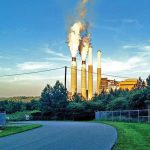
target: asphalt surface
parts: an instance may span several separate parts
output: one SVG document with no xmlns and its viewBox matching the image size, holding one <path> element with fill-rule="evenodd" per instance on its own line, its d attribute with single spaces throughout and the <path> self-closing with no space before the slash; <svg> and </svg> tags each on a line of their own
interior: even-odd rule
<svg viewBox="0 0 150 150">
<path fill-rule="evenodd" d="M 97 123 L 81 122 L 69 122 L 49 121 L 38 121 L 34 122 L 27 122 L 30 123 L 38 123 L 43 125 L 42 127 L 28 131 L 21 133 L 0 138 L 0 150 L 111 150 L 111 149 L 115 142 L 117 138 L 117 134 L 116 129 L 110 126 L 102 124 Z"/>
</svg>

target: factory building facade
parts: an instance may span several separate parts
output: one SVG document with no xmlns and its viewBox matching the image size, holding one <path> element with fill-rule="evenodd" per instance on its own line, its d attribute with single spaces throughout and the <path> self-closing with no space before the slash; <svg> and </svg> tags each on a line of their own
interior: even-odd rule
<svg viewBox="0 0 150 150">
<path fill-rule="evenodd" d="M 107 78 L 102 78 L 101 81 L 101 90 L 103 90 L 107 92 L 108 92 L 112 89 L 113 90 L 119 89 L 119 82 L 115 80 L 111 80 Z"/>
<path fill-rule="evenodd" d="M 119 89 L 125 90 L 129 89 L 127 90 L 132 90 L 138 87 L 138 79 L 126 79 L 126 80 L 119 82 Z"/>
</svg>

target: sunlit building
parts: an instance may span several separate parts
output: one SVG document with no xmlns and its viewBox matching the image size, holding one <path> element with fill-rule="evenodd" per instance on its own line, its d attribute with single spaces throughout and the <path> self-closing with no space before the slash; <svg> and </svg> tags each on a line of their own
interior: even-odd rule
<svg viewBox="0 0 150 150">
<path fill-rule="evenodd" d="M 108 92 L 112 89 L 113 90 L 119 89 L 119 82 L 115 80 L 111 80 L 107 78 L 102 78 L 101 81 L 101 90 L 103 90 L 107 92 Z"/>
<path fill-rule="evenodd" d="M 126 89 L 131 90 L 132 90 L 136 88 L 137 88 L 138 84 L 138 79 L 127 79 L 125 80 L 120 82 L 119 84 L 119 88 L 123 90 L 128 90 Z"/>
</svg>

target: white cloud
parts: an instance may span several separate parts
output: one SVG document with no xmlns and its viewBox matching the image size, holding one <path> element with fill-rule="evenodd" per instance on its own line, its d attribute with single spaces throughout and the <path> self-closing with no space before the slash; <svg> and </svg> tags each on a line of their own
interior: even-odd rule
<svg viewBox="0 0 150 150">
<path fill-rule="evenodd" d="M 4 67 L 0 67 L 0 71 L 10 71 L 12 69 L 10 68 Z"/>
<path fill-rule="evenodd" d="M 140 48 L 146 51 L 150 52 L 150 45 L 146 45 Z"/>
<path fill-rule="evenodd" d="M 115 60 L 108 58 L 104 59 L 104 61 L 102 63 L 102 67 L 104 72 L 107 73 L 111 73 L 115 74 L 114 73 L 116 74 L 121 72 L 128 71 L 136 67 L 137 65 L 137 63 L 141 62 L 141 58 L 135 57 L 133 57 L 125 61 L 124 60 L 122 61 L 116 60 L 115 58 Z"/>
<path fill-rule="evenodd" d="M 133 44 L 129 45 L 123 45 L 122 48 L 125 49 L 134 50 L 136 53 L 137 54 L 140 56 L 143 55 L 141 56 L 149 57 L 150 55 L 150 45 L 148 44 L 136 44 L 132 45 Z"/>
<path fill-rule="evenodd" d="M 139 50 L 141 50 L 150 51 L 150 45 L 148 44 L 126 44 L 128 45 L 123 45 L 122 48 L 125 49 L 135 49 L 135 48 Z"/>
<path fill-rule="evenodd" d="M 60 58 L 56 57 L 53 57 L 49 58 L 45 58 L 45 60 L 54 61 L 69 61 L 70 63 L 70 59 L 68 58 Z"/>
<path fill-rule="evenodd" d="M 45 59 L 51 60 L 55 61 L 54 60 L 58 61 L 56 60 L 63 61 L 69 61 L 67 60 L 71 58 L 67 56 L 62 53 L 58 52 L 55 51 L 50 49 L 51 48 L 47 48 L 46 47 L 45 52 L 52 55 L 48 58 Z M 54 56 L 56 57 L 53 57 Z"/>
<path fill-rule="evenodd" d="M 48 62 L 25 62 L 21 64 L 18 64 L 17 67 L 21 70 L 31 70 L 44 69 L 48 69 L 52 67 L 54 67 L 54 65 L 52 63 Z"/>
<path fill-rule="evenodd" d="M 137 77 L 141 76 L 145 78 L 150 74 L 150 67 L 149 69 L 150 63 L 149 59 L 150 53 L 150 45 L 146 44 L 131 44 L 133 45 L 127 44 L 129 45 L 123 45 L 122 48 L 124 49 L 135 50 L 132 52 L 135 52 L 134 55 L 130 55 L 127 59 L 127 57 L 123 57 L 123 50 L 122 53 L 122 57 L 120 58 L 103 58 L 102 56 L 102 70 L 103 74 L 109 74 L 122 76 Z M 96 66 L 97 62 L 95 60 L 94 65 Z M 96 72 L 96 67 L 95 69 Z"/>
<path fill-rule="evenodd" d="M 125 49 L 132 49 L 139 48 L 141 46 L 137 45 L 123 45 L 122 48 Z"/>
</svg>

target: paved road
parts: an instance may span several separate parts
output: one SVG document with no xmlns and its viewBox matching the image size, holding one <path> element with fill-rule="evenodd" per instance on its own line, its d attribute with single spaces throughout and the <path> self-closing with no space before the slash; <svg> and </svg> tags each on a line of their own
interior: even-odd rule
<svg viewBox="0 0 150 150">
<path fill-rule="evenodd" d="M 115 142 L 117 137 L 117 133 L 115 129 L 114 128 L 110 126 L 97 123 L 75 122 L 64 122 L 52 121 L 54 122 L 46 121 L 38 121 L 33 123 L 38 123 L 43 124 L 43 127 L 17 134 L 1 138 L 0 139 L 0 150 L 110 150 L 112 146 Z M 32 123 L 34 122 L 29 122 Z"/>
</svg>

